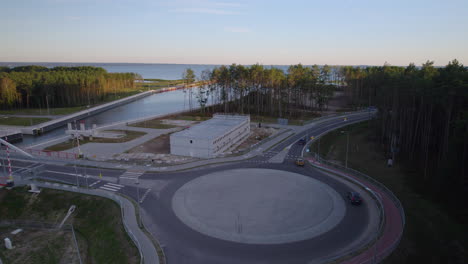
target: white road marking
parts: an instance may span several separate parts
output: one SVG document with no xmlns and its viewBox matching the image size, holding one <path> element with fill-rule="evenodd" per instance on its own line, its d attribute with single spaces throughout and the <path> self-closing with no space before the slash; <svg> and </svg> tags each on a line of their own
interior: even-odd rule
<svg viewBox="0 0 468 264">
<path fill-rule="evenodd" d="M 152 189 L 147 189 L 145 193 L 144 193 L 142 198 L 141 198 L 139 202 L 142 203 L 150 191 Z"/>
<path fill-rule="evenodd" d="M 99 179 L 98 181 L 96 181 L 89 185 L 89 187 L 91 187 L 101 182 Z"/>
<path fill-rule="evenodd" d="M 56 171 L 46 170 L 45 172 L 53 173 L 58 174 L 68 175 L 72 176 L 85 177 L 87 178 L 93 175 L 86 175 L 71 173 Z"/>
<path fill-rule="evenodd" d="M 118 184 L 111 183 L 107 183 L 104 185 L 107 185 L 114 186 L 118 188 L 122 188 L 126 186 Z"/>
<path fill-rule="evenodd" d="M 109 191 L 116 192 L 120 189 L 115 190 L 117 189 L 111 189 L 104 186 L 101 186 L 100 189 L 108 190 Z"/>
</svg>

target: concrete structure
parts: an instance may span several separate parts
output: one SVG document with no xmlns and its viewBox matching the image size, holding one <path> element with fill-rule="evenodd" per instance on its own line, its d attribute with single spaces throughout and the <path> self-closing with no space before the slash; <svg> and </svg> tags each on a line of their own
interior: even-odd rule
<svg viewBox="0 0 468 264">
<path fill-rule="evenodd" d="M 96 124 L 93 124 L 92 129 L 90 129 L 86 130 L 84 122 L 80 122 L 80 126 L 78 128 L 78 124 L 73 130 L 72 123 L 68 123 L 67 126 L 67 130 L 64 132 L 68 135 L 72 135 L 74 138 L 81 137 L 94 137 L 98 135 Z"/>
<path fill-rule="evenodd" d="M 22 132 L 18 129 L 0 129 L 0 139 L 6 140 L 7 138 L 9 143 L 15 143 L 23 140 L 23 136 Z"/>
<path fill-rule="evenodd" d="M 212 158 L 228 150 L 232 147 L 240 143 L 247 138 L 250 132 L 250 116 L 234 115 L 229 115 L 215 114 L 212 119 L 206 121 L 179 132 L 175 133 L 170 136 L 170 142 L 171 154 L 176 155 L 197 157 L 204 158 Z"/>
<path fill-rule="evenodd" d="M 70 122 L 83 119 L 88 117 L 108 110 L 131 102 L 135 101 L 144 97 L 149 96 L 155 93 L 160 93 L 182 89 L 188 89 L 182 86 L 178 86 L 176 87 L 170 87 L 138 93 L 138 94 L 127 97 L 107 103 L 68 115 L 58 118 L 42 123 L 36 125 L 23 128 L 20 130 L 24 134 L 35 135 L 39 135 L 63 126 Z"/>
</svg>

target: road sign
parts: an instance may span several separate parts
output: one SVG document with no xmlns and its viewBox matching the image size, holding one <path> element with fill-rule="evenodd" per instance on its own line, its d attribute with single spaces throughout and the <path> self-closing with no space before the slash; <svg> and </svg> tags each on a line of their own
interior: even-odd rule
<svg viewBox="0 0 468 264">
<path fill-rule="evenodd" d="M 310 139 L 313 140 L 314 140 L 314 136 L 311 136 Z"/>
</svg>

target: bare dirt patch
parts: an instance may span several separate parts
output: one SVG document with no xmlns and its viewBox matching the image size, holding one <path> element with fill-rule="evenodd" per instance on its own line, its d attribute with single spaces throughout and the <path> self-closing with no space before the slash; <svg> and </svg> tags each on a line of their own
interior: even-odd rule
<svg viewBox="0 0 468 264">
<path fill-rule="evenodd" d="M 198 160 L 197 158 L 180 156 L 170 154 L 170 134 L 163 134 L 138 146 L 131 149 L 125 153 L 117 155 L 113 158 L 121 162 L 123 161 L 127 161 L 141 164 L 139 163 L 158 165 L 179 164 L 188 162 Z"/>
<path fill-rule="evenodd" d="M 275 128 L 269 127 L 264 127 L 258 128 L 258 126 L 256 125 L 251 125 L 251 131 L 249 137 L 234 150 L 237 151 L 241 151 L 248 148 L 264 139 L 265 139 L 275 134 L 280 130 Z"/>
<path fill-rule="evenodd" d="M 131 124 L 129 126 L 146 128 L 161 129 L 170 129 L 176 127 L 190 126 L 199 122 L 190 120 L 178 119 L 175 117 L 171 117 L 171 119 L 163 119 L 159 118 L 143 121 L 137 123 Z"/>
<path fill-rule="evenodd" d="M 150 153 L 165 154 L 169 154 L 170 152 L 170 135 L 168 134 L 164 134 L 162 135 L 157 137 L 129 150 L 128 153 Z"/>
</svg>

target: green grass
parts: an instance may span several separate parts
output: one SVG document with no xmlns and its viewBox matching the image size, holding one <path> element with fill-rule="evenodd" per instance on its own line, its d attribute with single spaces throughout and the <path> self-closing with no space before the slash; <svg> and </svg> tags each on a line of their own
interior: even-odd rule
<svg viewBox="0 0 468 264">
<path fill-rule="evenodd" d="M 116 100 L 131 96 L 139 93 L 143 92 L 142 88 L 137 86 L 136 88 L 130 88 L 122 90 L 117 93 L 110 93 L 105 96 L 102 102 L 94 104 L 92 103 L 89 107 L 86 105 L 81 106 L 67 107 L 49 108 L 49 111 L 47 111 L 47 108 L 24 108 L 8 110 L 0 110 L 0 114 L 13 115 L 67 115 L 75 113 L 93 107 Z"/>
<path fill-rule="evenodd" d="M 29 126 L 38 124 L 52 120 L 49 118 L 39 118 L 33 117 L 35 118 L 21 117 L 9 117 L 1 116 L 0 119 L 0 125 L 20 126 Z"/>
<path fill-rule="evenodd" d="M 169 119 L 173 119 L 178 120 L 195 121 L 205 121 L 212 118 L 212 116 L 206 116 L 196 115 L 182 114 L 184 115 L 179 115 Z"/>
<path fill-rule="evenodd" d="M 173 125 L 167 124 L 163 124 L 161 120 L 156 119 L 152 119 L 152 120 L 143 121 L 138 123 L 131 124 L 128 126 L 137 127 L 147 128 L 160 129 L 168 129 L 178 127 Z"/>
<path fill-rule="evenodd" d="M 24 109 L 4 110 L 0 110 L 0 114 L 8 114 L 15 115 L 13 114 L 22 115 L 49 115 L 49 114 L 46 109 L 42 108 L 43 109 L 35 108 L 28 108 L 30 109 L 22 108 Z M 77 107 L 73 107 L 55 108 L 51 108 L 49 109 L 50 115 L 64 115 L 70 114 L 83 110 L 87 108 L 86 106 L 79 106 Z"/>
<path fill-rule="evenodd" d="M 70 218 L 69 222 L 72 222 L 79 237 L 83 238 L 85 248 L 81 249 L 82 253 L 86 253 L 83 263 L 139 263 L 139 254 L 138 250 L 128 236 L 124 229 L 121 217 L 121 212 L 119 206 L 113 201 L 100 197 L 90 196 L 69 192 L 47 189 L 43 189 L 41 193 L 34 198 L 25 188 L 14 188 L 12 191 L 0 190 L 0 214 L 3 219 L 20 219 L 41 221 L 48 222 L 54 222 L 64 217 L 68 209 L 72 204 L 76 205 L 76 209 Z M 56 263 L 48 261 L 51 253 L 55 254 L 58 252 L 43 252 L 42 259 L 36 259 L 31 263 Z"/>
<path fill-rule="evenodd" d="M 386 167 L 386 158 L 380 148 L 373 138 L 368 128 L 368 121 L 346 127 L 332 132 L 321 138 L 320 143 L 320 154 L 327 159 L 339 161 L 344 164 L 346 153 L 346 134 L 339 131 L 349 131 L 349 141 L 348 166 L 367 174 L 381 182 L 393 192 L 400 200 L 404 206 L 406 217 L 406 226 L 402 241 L 397 249 L 384 263 L 466 263 L 468 243 L 468 228 L 449 216 L 447 208 L 433 200 L 415 191 L 409 184 L 411 175 L 397 164 L 391 168 Z M 316 152 L 319 144 L 315 142 L 311 149 Z"/>
<path fill-rule="evenodd" d="M 319 117 L 320 115 L 314 112 L 304 112 L 302 113 L 296 117 L 285 117 L 283 118 L 288 119 L 288 125 L 290 125 L 303 126 L 306 121 Z M 274 123 L 274 124 L 278 123 L 278 117 L 265 116 L 261 115 L 251 115 L 251 122 Z"/>
<path fill-rule="evenodd" d="M 16 247 L 12 250 L 7 250 L 2 247 L 0 249 L 2 259 L 12 264 L 33 263 L 56 264 L 60 264 L 63 256 L 68 247 L 73 247 L 74 246 L 71 232 L 67 231 L 56 231 L 52 232 L 48 231 L 31 229 L 24 229 L 19 236 L 15 235 L 13 238 L 13 242 Z M 74 252 L 71 254 L 67 254 L 67 257 L 71 257 L 73 259 L 78 260 L 78 255 Z M 11 226 L 8 231 L 13 231 L 16 227 Z M 7 235 L 5 232 L 2 237 Z"/>
<path fill-rule="evenodd" d="M 146 81 L 150 81 L 152 82 L 141 83 L 137 83 L 137 86 L 143 89 L 157 89 L 175 86 L 183 84 L 185 82 L 182 80 L 172 80 L 154 79 L 143 79 Z"/>
<path fill-rule="evenodd" d="M 121 143 L 130 141 L 142 136 L 146 134 L 145 132 L 126 130 L 107 130 L 110 132 L 116 132 L 125 133 L 124 137 L 116 138 L 95 138 L 91 141 L 90 138 L 85 138 L 79 141 L 79 144 L 82 145 L 89 143 Z M 77 146 L 76 140 L 67 140 L 67 141 L 56 144 L 48 147 L 43 150 L 51 151 L 62 151 L 67 150 L 73 148 Z"/>
<path fill-rule="evenodd" d="M 98 105 L 110 102 L 134 95 L 139 93 L 144 92 L 140 87 L 136 87 L 138 88 L 129 88 L 123 91 L 121 91 L 115 94 L 114 93 L 110 93 L 105 96 L 103 101 L 97 104 L 91 106 L 91 107 L 98 106 Z"/>
</svg>

